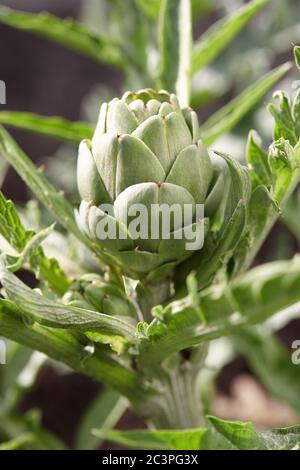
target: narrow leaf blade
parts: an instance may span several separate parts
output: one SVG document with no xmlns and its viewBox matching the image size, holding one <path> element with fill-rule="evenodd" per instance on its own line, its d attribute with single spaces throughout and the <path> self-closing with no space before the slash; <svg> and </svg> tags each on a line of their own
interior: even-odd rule
<svg viewBox="0 0 300 470">
<path fill-rule="evenodd" d="M 122 67 L 122 57 L 119 46 L 109 38 L 103 36 L 98 32 L 91 29 L 84 25 L 69 18 L 63 20 L 45 12 L 37 14 L 28 13 L 11 9 L 7 7 L 0 6 L 0 22 L 5 24 L 37 35 L 49 39 L 84 55 L 99 62 L 104 62 L 117 67 Z"/>
<path fill-rule="evenodd" d="M 256 104 L 291 68 L 291 63 L 287 63 L 270 72 L 253 84 L 252 84 L 226 105 L 211 116 L 204 124 L 201 129 L 201 136 L 206 145 L 210 146 L 220 137 L 225 133 L 231 130 Z"/>
<path fill-rule="evenodd" d="M 252 18 L 255 14 L 267 4 L 271 0 L 254 0 L 241 7 L 234 13 L 222 19 L 213 25 L 198 41 L 195 45 L 192 63 L 192 72 L 195 73 L 200 69 L 212 62 L 226 46 L 240 31 Z"/>
<path fill-rule="evenodd" d="M 76 144 L 80 143 L 83 139 L 91 139 L 93 134 L 94 129 L 92 125 L 84 122 L 71 122 L 59 117 L 46 117 L 31 113 L 7 111 L 0 111 L 0 124 L 6 125 L 15 128 L 44 135 L 59 140 Z"/>
</svg>

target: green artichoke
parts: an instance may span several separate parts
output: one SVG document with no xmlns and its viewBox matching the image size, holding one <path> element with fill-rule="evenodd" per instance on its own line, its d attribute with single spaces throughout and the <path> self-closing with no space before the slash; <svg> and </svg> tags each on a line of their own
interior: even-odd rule
<svg viewBox="0 0 300 470">
<path fill-rule="evenodd" d="M 186 245 L 198 231 L 204 233 L 223 196 L 224 182 L 223 174 L 218 166 L 214 166 L 208 153 L 201 140 L 197 114 L 192 109 L 181 109 L 176 96 L 165 91 L 156 92 L 147 88 L 136 93 L 128 92 L 120 99 L 114 99 L 110 103 L 102 105 L 98 123 L 92 141 L 85 140 L 80 144 L 77 171 L 78 188 L 82 200 L 77 217 L 79 225 L 87 236 L 101 245 L 131 276 L 140 277 L 150 272 L 155 276 L 160 276 L 194 253 Z M 172 218 L 167 236 L 160 227 L 157 237 L 151 237 L 150 228 L 154 217 L 149 208 L 155 204 L 191 208 L 190 218 L 179 221 Z M 136 204 L 141 204 L 149 209 L 149 217 L 147 227 L 138 239 L 132 237 L 129 224 L 132 220 L 128 209 Z M 98 239 L 97 228 L 99 223 L 115 224 L 118 229 L 116 238 Z M 205 206 L 205 216 L 199 217 L 196 209 L 200 204 Z M 204 241 L 203 236 L 198 239 L 197 250 L 201 249 Z M 112 211 L 104 210 L 102 204 L 111 205 Z"/>
</svg>

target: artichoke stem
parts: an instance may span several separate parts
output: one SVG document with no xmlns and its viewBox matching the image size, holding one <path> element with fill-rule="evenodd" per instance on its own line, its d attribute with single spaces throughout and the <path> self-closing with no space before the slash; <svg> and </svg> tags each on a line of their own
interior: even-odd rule
<svg viewBox="0 0 300 470">
<path fill-rule="evenodd" d="M 203 416 L 202 405 L 198 385 L 190 365 L 187 361 L 183 366 L 169 374 L 159 405 L 159 411 L 151 422 L 154 427 L 160 429 L 191 429 L 203 426 Z"/>
</svg>

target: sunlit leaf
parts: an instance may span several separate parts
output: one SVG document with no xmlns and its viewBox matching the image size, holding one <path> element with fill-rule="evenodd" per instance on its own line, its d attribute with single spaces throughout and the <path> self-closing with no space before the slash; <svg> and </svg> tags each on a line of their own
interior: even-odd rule
<svg viewBox="0 0 300 470">
<path fill-rule="evenodd" d="M 78 143 L 85 139 L 91 139 L 93 134 L 94 129 L 93 126 L 83 122 L 71 122 L 59 117 L 47 117 L 29 113 L 6 111 L 0 111 L 0 123 L 11 127 L 48 136 L 55 139 L 77 144 Z"/>
<path fill-rule="evenodd" d="M 45 12 L 34 14 L 11 9 L 7 7 L 0 6 L 0 22 L 5 24 L 37 35 L 51 40 L 82 54 L 99 62 L 104 62 L 118 67 L 122 67 L 122 56 L 120 48 L 112 39 L 101 35 L 100 33 L 70 18 L 62 19 L 56 17 Z"/>
</svg>

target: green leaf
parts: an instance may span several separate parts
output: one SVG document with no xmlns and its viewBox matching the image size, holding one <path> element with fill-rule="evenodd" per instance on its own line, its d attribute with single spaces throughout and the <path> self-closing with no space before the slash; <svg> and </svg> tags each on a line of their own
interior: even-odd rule
<svg viewBox="0 0 300 470">
<path fill-rule="evenodd" d="M 172 92 L 176 92 L 182 107 L 188 106 L 190 99 L 190 79 L 192 38 L 191 5 L 190 0 L 163 0 L 161 3 L 159 39 L 160 47 L 160 65 L 159 78 L 160 86 Z"/>
<path fill-rule="evenodd" d="M 286 428 L 269 430 L 271 431 L 256 432 L 253 425 L 250 423 L 246 423 L 227 421 L 211 416 L 207 417 L 209 423 L 213 426 L 216 431 L 224 437 L 239 450 L 290 450 L 299 446 L 300 440 L 300 426 L 295 426 Z"/>
<path fill-rule="evenodd" d="M 155 319 L 146 330 L 147 334 L 141 340 L 139 361 L 142 366 L 152 367 L 155 374 L 155 365 L 173 353 L 220 337 L 229 335 L 239 331 L 243 327 L 260 323 L 284 309 L 300 301 L 299 285 L 300 281 L 300 257 L 296 256 L 293 260 L 271 263 L 257 267 L 238 277 L 229 284 L 217 284 L 199 294 L 199 304 L 198 309 L 191 303 L 189 297 L 169 305 L 171 312 L 163 321 Z"/>
<path fill-rule="evenodd" d="M 1 111 L 0 114 L 0 123 L 12 127 L 48 136 L 55 139 L 76 144 L 80 143 L 83 139 L 91 139 L 93 134 L 94 129 L 92 125 L 84 122 L 71 122 L 59 117 L 47 117 L 25 112 Z"/>
<path fill-rule="evenodd" d="M 192 259 L 188 260 L 181 265 L 180 269 L 175 276 L 175 284 L 177 293 L 183 291 L 187 275 L 192 271 L 196 273 L 196 278 L 198 282 L 199 289 L 202 289 L 212 282 L 217 273 L 225 264 L 226 260 L 230 259 L 244 232 L 246 221 L 246 207 L 244 201 L 240 200 L 231 218 L 223 228 L 222 232 L 218 238 L 211 234 L 206 237 L 205 244 L 202 250 L 195 254 Z"/>
<path fill-rule="evenodd" d="M 219 156 L 225 160 L 228 166 L 230 175 L 230 187 L 225 209 L 223 225 L 221 231 L 226 229 L 228 222 L 232 217 L 240 201 L 244 202 L 246 209 L 250 198 L 251 190 L 251 184 L 250 180 L 249 171 L 247 167 L 240 164 L 235 160 L 227 154 L 219 152 L 214 152 Z"/>
<path fill-rule="evenodd" d="M 15 263 L 9 266 L 11 271 L 17 271 L 21 269 L 29 263 L 32 257 L 37 250 L 40 246 L 43 241 L 47 238 L 54 229 L 54 225 L 46 228 L 41 231 L 30 238 L 30 239 L 26 244 L 20 255 L 16 259 Z"/>
<path fill-rule="evenodd" d="M 238 449 L 241 450 L 267 450 L 263 442 L 259 437 L 251 423 L 245 423 L 229 421 L 210 416 L 207 417 L 210 424 L 215 428 L 218 433 L 222 435 Z"/>
<path fill-rule="evenodd" d="M 247 229 L 244 238 L 241 240 L 234 253 L 234 270 L 233 275 L 235 275 L 242 271 L 242 267 L 246 264 L 249 265 L 247 260 L 251 254 L 253 248 L 271 222 L 279 215 L 279 209 L 266 186 L 260 185 L 255 188 L 251 196 L 249 208 L 249 213 Z"/>
<path fill-rule="evenodd" d="M 62 192 L 57 190 L 45 175 L 41 169 L 38 169 L 25 153 L 21 149 L 5 129 L 0 124 L 0 152 L 9 162 L 44 206 L 50 211 L 54 217 L 66 230 L 69 234 L 73 234 L 76 237 L 91 250 L 95 252 L 99 259 L 107 263 L 111 263 L 111 257 L 103 252 L 99 247 L 91 242 L 81 231 L 78 227 L 74 214 L 74 209 L 64 196 Z"/>
<path fill-rule="evenodd" d="M 37 35 L 49 39 L 99 62 L 103 62 L 118 67 L 122 67 L 123 61 L 121 50 L 119 46 L 110 38 L 103 36 L 98 32 L 69 18 L 63 20 L 45 12 L 37 14 L 27 13 L 0 6 L 0 22 L 5 24 Z"/>
<path fill-rule="evenodd" d="M 45 327 L 36 322 L 31 324 L 20 317 L 20 309 L 11 302 L 0 300 L 0 336 L 10 339 L 30 348 L 41 352 L 55 360 L 66 364 L 73 369 L 105 384 L 115 389 L 128 398 L 133 403 L 143 411 L 145 408 L 145 404 L 149 398 L 153 396 L 153 390 L 144 388 L 141 379 L 137 372 L 119 362 L 116 357 L 106 348 L 99 346 L 95 349 L 94 353 L 84 357 L 86 343 L 81 340 L 70 331 L 62 329 Z"/>
<path fill-rule="evenodd" d="M 100 438 L 92 434 L 92 429 L 96 428 L 100 428 L 102 432 L 106 432 L 114 427 L 120 419 L 128 406 L 127 400 L 121 397 L 120 394 L 113 390 L 108 389 L 98 395 L 93 402 L 89 406 L 80 423 L 76 438 L 75 448 L 79 450 L 96 450 L 101 444 L 103 440 Z"/>
<path fill-rule="evenodd" d="M 299 366 L 292 363 L 291 354 L 272 334 L 267 331 L 261 332 L 254 330 L 244 330 L 232 337 L 233 343 L 239 352 L 245 356 L 252 370 L 270 393 L 274 396 L 287 403 L 298 413 L 300 413 L 300 405 L 299 401 L 300 391 L 300 385 Z"/>
<path fill-rule="evenodd" d="M 277 92 L 274 94 L 274 98 L 277 98 L 279 102 L 279 106 L 278 107 L 272 103 L 268 107 L 268 109 L 273 116 L 275 121 L 274 136 L 275 141 L 281 138 L 289 141 L 292 146 L 294 146 L 298 143 L 299 137 L 296 130 L 296 124 L 293 117 L 292 108 L 291 102 L 289 97 L 286 93 L 282 91 L 283 92 Z"/>
<path fill-rule="evenodd" d="M 1 192 L 0 194 L 0 233 L 13 248 L 19 252 L 19 256 L 14 257 L 15 263 L 15 270 L 25 267 L 31 270 L 36 274 L 38 278 L 42 279 L 48 283 L 56 293 L 63 295 L 68 288 L 71 282 L 61 268 L 56 260 L 47 258 L 44 254 L 40 246 L 41 241 L 49 234 L 49 228 L 36 235 L 33 231 L 27 231 L 22 224 L 14 206 L 12 202 L 5 199 Z"/>
<path fill-rule="evenodd" d="M 293 186 L 293 181 L 295 178 L 295 173 L 293 170 L 293 166 L 298 163 L 294 161 L 296 155 L 290 144 L 282 138 L 272 144 L 269 150 L 269 162 L 275 179 L 274 184 L 272 190 L 272 195 L 275 201 L 279 204 L 284 200 L 289 192 L 291 187 Z"/>
<path fill-rule="evenodd" d="M 10 163 L 33 192 L 36 196 L 50 211 L 59 222 L 71 233 L 81 240 L 85 238 L 80 231 L 75 220 L 73 208 L 64 197 L 62 193 L 57 190 L 46 177 L 41 170 L 39 170 L 20 148 L 12 138 L 1 125 L 0 127 L 0 151 L 3 155 Z"/>
<path fill-rule="evenodd" d="M 16 251 L 21 252 L 25 247 L 28 241 L 33 237 L 34 233 L 31 231 L 26 231 L 22 224 L 12 201 L 6 200 L 2 193 L 0 191 L 0 233 L 7 241 Z"/>
<path fill-rule="evenodd" d="M 247 146 L 246 156 L 246 160 L 250 168 L 250 174 L 252 182 L 253 187 L 256 187 L 260 185 L 263 185 L 267 187 L 270 187 L 272 183 L 272 176 L 271 169 L 269 164 L 267 152 L 265 152 L 261 145 L 261 141 L 259 137 L 255 131 L 251 131 L 249 134 Z"/>
<path fill-rule="evenodd" d="M 263 242 L 278 218 L 280 214 L 281 209 L 283 209 L 300 180 L 299 163 L 299 146 L 292 148 L 289 142 L 282 138 L 270 145 L 268 156 L 268 161 L 271 171 L 272 183 L 269 191 L 265 186 L 257 186 L 252 195 L 250 206 L 250 213 L 248 226 L 246 230 L 246 237 L 249 243 L 247 244 L 245 239 L 241 242 L 244 246 L 238 248 L 239 253 L 235 253 L 235 262 L 237 269 L 235 269 L 235 274 L 245 271 L 252 263 Z"/>
<path fill-rule="evenodd" d="M 201 449 L 201 443 L 207 431 L 206 429 L 198 429 L 194 430 L 167 430 L 147 431 L 143 430 L 133 431 L 117 431 L 117 430 L 105 432 L 96 430 L 93 431 L 94 435 L 129 448 L 149 450 L 197 450 Z"/>
<path fill-rule="evenodd" d="M 110 431 L 104 434 L 109 441 L 128 447 L 135 449 L 168 450 L 288 450 L 296 448 L 299 444 L 300 440 L 300 427 L 298 426 L 261 432 L 256 432 L 252 424 L 239 422 L 227 421 L 211 416 L 207 416 L 209 427 L 184 430 L 163 430 L 147 431 L 143 430 L 135 431 Z M 95 430 L 94 434 L 103 437 L 103 432 Z"/>
<path fill-rule="evenodd" d="M 255 105 L 290 69 L 292 64 L 287 63 L 270 72 L 248 87 L 244 91 L 215 113 L 201 126 L 201 137 L 207 146 L 211 146 L 215 140 L 233 128 Z"/>
<path fill-rule="evenodd" d="M 93 333 L 99 331 L 100 334 L 112 336 L 112 342 L 116 339 L 114 336 L 124 337 L 131 342 L 136 342 L 135 329 L 129 324 L 121 319 L 92 311 L 64 305 L 63 304 L 43 296 L 35 290 L 29 288 L 13 274 L 8 271 L 1 260 L 0 267 L 0 280 L 8 297 L 18 306 L 20 314 L 30 321 L 37 322 L 46 326 L 60 328 L 76 328 L 81 331 Z"/>
<path fill-rule="evenodd" d="M 194 49 L 192 64 L 192 72 L 195 73 L 200 69 L 212 62 L 221 52 L 227 45 L 253 17 L 256 13 L 266 5 L 271 0 L 253 0 L 236 10 L 233 14 L 229 15 L 215 23 L 210 27 L 196 43 Z"/>
</svg>

